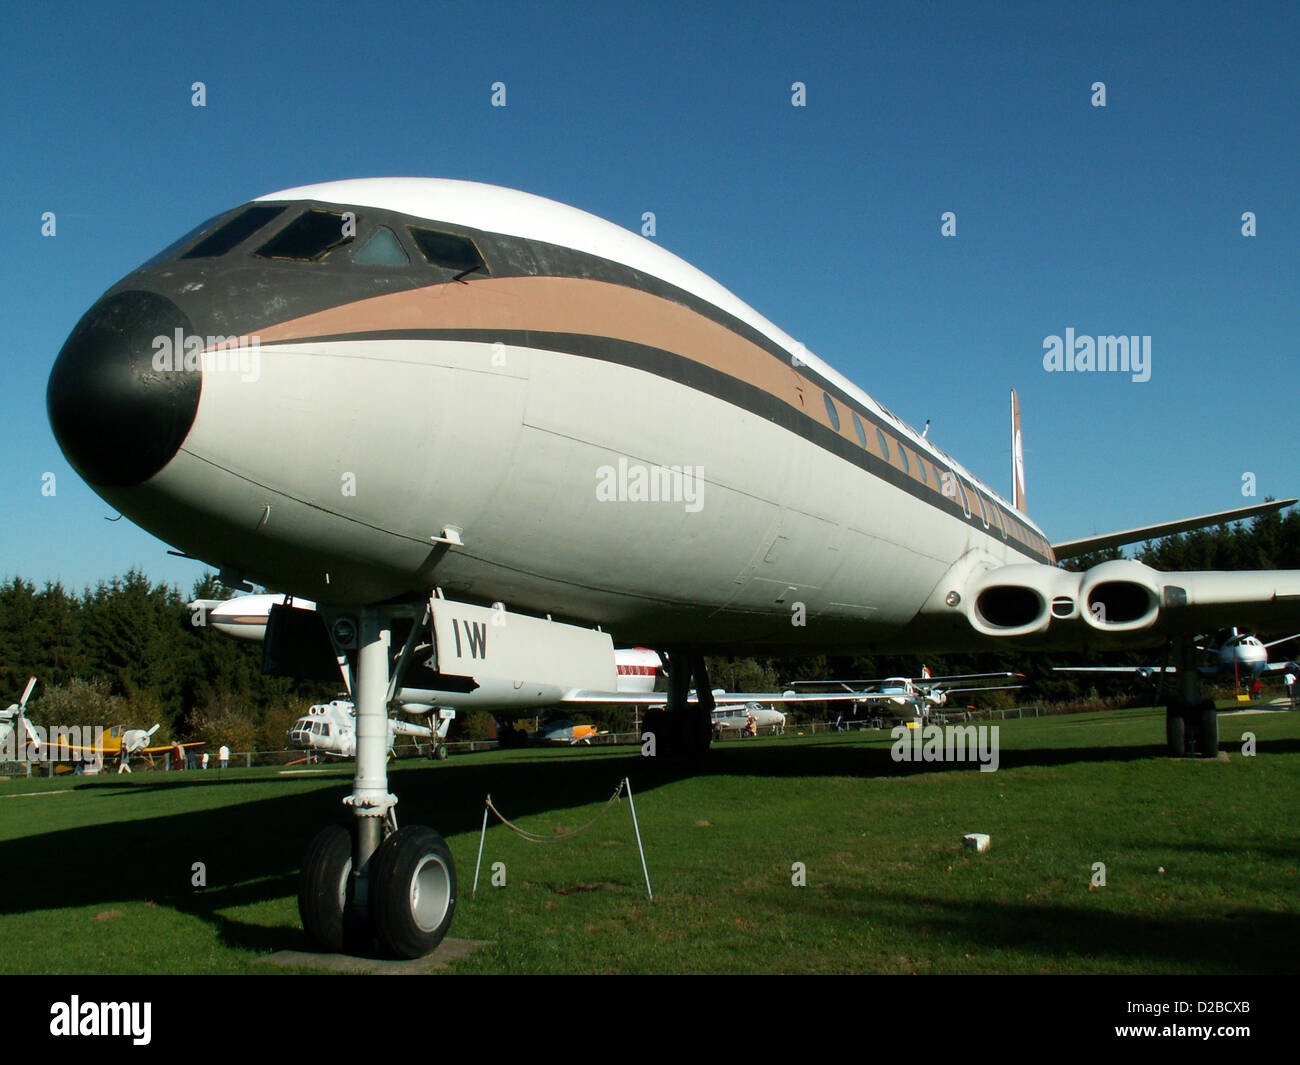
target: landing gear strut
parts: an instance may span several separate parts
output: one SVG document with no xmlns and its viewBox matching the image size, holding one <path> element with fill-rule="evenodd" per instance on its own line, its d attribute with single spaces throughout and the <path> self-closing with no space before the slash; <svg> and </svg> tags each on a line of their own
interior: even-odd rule
<svg viewBox="0 0 1300 1065">
<path fill-rule="evenodd" d="M 684 652 L 660 655 L 668 663 L 668 688 L 666 710 L 650 710 L 645 717 L 643 732 L 655 736 L 655 755 L 672 757 L 700 755 L 707 751 L 713 736 L 712 712 L 715 706 L 703 655 Z M 697 694 L 696 704 L 688 702 L 692 680 Z"/>
<path fill-rule="evenodd" d="M 352 794 L 343 801 L 355 814 L 351 832 L 340 826 L 328 826 L 313 840 L 306 855 L 300 881 L 299 906 L 305 932 L 323 950 L 367 953 L 377 946 L 381 952 L 401 958 L 416 958 L 431 952 L 445 936 L 454 915 L 457 889 L 455 862 L 441 835 L 423 826 L 396 827 L 396 798 L 387 789 L 388 703 L 397 683 L 390 684 L 390 641 L 394 608 L 361 610 L 352 686 L 356 709 L 356 770 Z"/>
<path fill-rule="evenodd" d="M 1168 751 L 1171 756 L 1180 757 L 1194 752 L 1205 758 L 1215 758 L 1218 752 L 1218 721 L 1216 708 L 1212 699 L 1202 698 L 1194 657 L 1194 648 L 1191 640 L 1184 638 L 1177 642 L 1177 667 L 1180 695 L 1171 699 L 1166 706 L 1166 734 Z"/>
</svg>

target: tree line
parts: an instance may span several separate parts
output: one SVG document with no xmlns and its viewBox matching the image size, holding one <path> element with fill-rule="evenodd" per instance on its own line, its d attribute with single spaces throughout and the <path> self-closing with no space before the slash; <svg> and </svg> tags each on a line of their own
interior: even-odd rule
<svg viewBox="0 0 1300 1065">
<path fill-rule="evenodd" d="M 16 575 L 0 586 L 0 706 L 17 700 L 29 674 L 41 681 L 28 707 L 34 724 L 76 723 L 160 728 L 154 740 L 201 739 L 242 750 L 283 748 L 288 727 L 311 704 L 337 695 L 337 686 L 262 675 L 260 644 L 234 639 L 193 623 L 187 604 L 191 599 L 222 599 L 231 596 L 210 572 L 196 582 L 187 598 L 177 587 L 153 582 L 137 569 L 74 594 L 55 582 L 40 588 Z M 1123 653 L 1027 654 L 1017 651 L 967 655 L 889 655 L 709 658 L 710 683 L 731 691 L 773 691 L 800 679 L 918 676 L 924 664 L 934 675 L 1002 671 L 1027 673 L 1031 682 L 1024 691 L 985 693 L 980 705 L 1006 706 L 1036 702 L 1064 703 L 1132 693 L 1139 701 L 1144 692 L 1133 680 L 1088 678 L 1052 673 L 1054 665 L 1157 664 L 1161 652 L 1149 650 Z M 1256 516 L 1252 521 L 1188 532 L 1143 545 L 1132 556 L 1159 570 L 1300 569 L 1300 510 Z M 632 728 L 633 710 L 612 706 L 566 715 L 621 731 Z M 1123 553 L 1115 549 L 1068 561 L 1064 568 L 1078 571 Z M 455 727 L 465 735 L 484 733 L 482 715 L 463 715 Z M 835 718 L 840 711 L 831 703 L 799 715 Z M 1295 646 L 1284 645 L 1277 650 L 1291 658 L 1300 655 Z"/>
</svg>

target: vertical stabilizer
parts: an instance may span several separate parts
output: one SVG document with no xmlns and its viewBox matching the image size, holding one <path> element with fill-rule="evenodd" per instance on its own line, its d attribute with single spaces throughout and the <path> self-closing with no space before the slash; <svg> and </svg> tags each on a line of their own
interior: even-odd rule
<svg viewBox="0 0 1300 1065">
<path fill-rule="evenodd" d="M 1016 510 L 1023 514 L 1027 514 L 1026 505 L 1026 490 L 1020 414 L 1017 394 L 1014 388 L 1011 392 L 1011 413 L 1012 433 L 1013 493 L 1012 500 Z"/>
</svg>

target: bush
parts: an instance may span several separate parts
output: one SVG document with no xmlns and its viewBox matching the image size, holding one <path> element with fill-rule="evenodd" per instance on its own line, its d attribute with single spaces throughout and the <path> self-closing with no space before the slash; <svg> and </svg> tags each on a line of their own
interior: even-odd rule
<svg viewBox="0 0 1300 1065">
<path fill-rule="evenodd" d="M 205 743 L 207 752 L 213 756 L 223 744 L 233 751 L 251 751 L 257 749 L 258 727 L 245 710 L 213 697 L 204 706 L 192 716 L 190 732 L 194 739 Z M 275 749 L 283 748 L 286 742 L 282 739 Z"/>
</svg>

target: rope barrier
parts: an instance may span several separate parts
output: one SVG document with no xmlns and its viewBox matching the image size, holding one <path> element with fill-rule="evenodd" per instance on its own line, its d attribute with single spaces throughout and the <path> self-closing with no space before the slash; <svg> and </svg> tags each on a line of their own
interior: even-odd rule
<svg viewBox="0 0 1300 1065">
<path fill-rule="evenodd" d="M 490 794 L 485 797 L 485 806 L 473 887 L 470 897 L 475 897 L 481 868 L 489 810 L 506 827 L 525 841 L 536 843 L 552 843 L 570 840 L 590 828 L 615 804 L 626 789 L 648 894 L 653 901 L 653 895 L 649 879 L 647 866 L 629 780 L 625 777 L 621 780 L 608 801 L 596 815 L 579 828 L 549 835 L 542 835 L 523 829 L 509 821 L 493 804 Z"/>
<path fill-rule="evenodd" d="M 614 792 L 603 808 L 589 821 L 581 827 L 547 836 L 530 832 L 515 825 L 496 809 L 489 794 L 485 800 L 485 805 L 506 827 L 525 840 L 537 843 L 547 843 L 562 842 L 577 836 L 588 829 L 608 811 L 619 798 L 626 783 L 621 780 Z"/>
</svg>

